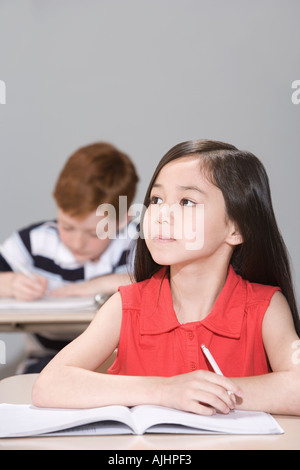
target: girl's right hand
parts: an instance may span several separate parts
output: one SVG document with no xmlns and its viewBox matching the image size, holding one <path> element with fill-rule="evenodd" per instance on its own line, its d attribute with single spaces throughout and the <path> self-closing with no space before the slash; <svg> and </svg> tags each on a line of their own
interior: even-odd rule
<svg viewBox="0 0 300 470">
<path fill-rule="evenodd" d="M 217 412 L 226 413 L 235 408 L 235 396 L 241 397 L 242 393 L 241 389 L 229 379 L 223 376 L 218 375 L 212 372 L 203 370 L 198 370 L 193 372 L 166 378 L 165 384 L 162 394 L 162 405 L 202 415 L 211 415 Z M 232 392 L 231 395 L 228 391 Z"/>
<path fill-rule="evenodd" d="M 40 276 L 35 275 L 35 279 L 32 279 L 25 275 L 21 273 L 14 273 L 12 277 L 11 286 L 12 296 L 18 300 L 25 301 L 31 301 L 36 300 L 44 296 L 46 292 L 47 288 L 47 280 Z"/>
</svg>

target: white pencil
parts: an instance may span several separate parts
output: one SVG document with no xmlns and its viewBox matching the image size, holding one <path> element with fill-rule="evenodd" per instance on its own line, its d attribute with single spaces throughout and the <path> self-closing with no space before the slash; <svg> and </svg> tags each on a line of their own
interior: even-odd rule
<svg viewBox="0 0 300 470">
<path fill-rule="evenodd" d="M 202 343 L 201 347 L 204 354 L 208 360 L 213 369 L 215 373 L 219 375 L 223 375 L 223 374 L 208 348 L 203 344 Z"/>
<path fill-rule="evenodd" d="M 33 273 L 28 270 L 25 266 L 18 262 L 14 260 L 15 261 L 11 261 L 3 251 L 2 247 L 0 245 L 0 252 L 7 262 L 15 272 L 19 272 L 23 274 L 33 280 L 37 281 L 37 279 Z"/>
<path fill-rule="evenodd" d="M 14 262 L 12 265 L 12 266 L 14 270 L 15 271 L 19 272 L 23 274 L 29 278 L 35 281 L 37 281 L 37 279 L 35 275 L 27 269 L 24 265 L 17 263 Z M 10 265 L 10 262 L 9 263 Z"/>
<path fill-rule="evenodd" d="M 203 344 L 202 343 L 201 348 L 204 354 L 208 360 L 213 369 L 216 374 L 224 376 L 223 375 L 223 374 L 215 360 L 212 355 L 208 348 Z M 228 394 L 234 396 L 233 392 L 229 391 L 227 391 Z"/>
</svg>

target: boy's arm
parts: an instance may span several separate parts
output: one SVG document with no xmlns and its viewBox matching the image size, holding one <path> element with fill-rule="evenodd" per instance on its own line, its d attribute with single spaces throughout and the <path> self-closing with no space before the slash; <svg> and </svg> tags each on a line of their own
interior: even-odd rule
<svg viewBox="0 0 300 470">
<path fill-rule="evenodd" d="M 276 292 L 264 317 L 262 328 L 263 341 L 267 356 L 269 360 L 272 372 L 268 374 L 252 377 L 234 378 L 233 381 L 243 389 L 243 398 L 237 400 L 237 407 L 241 409 L 254 410 L 260 410 L 276 414 L 287 414 L 300 415 L 300 341 L 295 330 L 291 313 L 287 302 L 285 298 L 280 292 Z"/>
<path fill-rule="evenodd" d="M 14 275 L 15 274 L 11 271 L 9 272 L 0 272 L 0 297 L 12 297 L 12 283 Z"/>
<path fill-rule="evenodd" d="M 21 266 L 28 267 L 28 260 L 30 254 L 25 255 L 26 250 L 22 243 L 20 236 L 20 232 L 27 232 L 28 228 L 22 231 L 13 233 L 0 247 L 0 297 L 12 297 L 17 299 L 17 300 L 30 301 L 39 299 L 45 295 L 47 288 L 47 281 L 44 277 L 37 275 L 32 279 L 19 272 L 15 272 L 13 268 L 15 266 Z M 28 269 L 31 270 L 31 265 Z"/>
<path fill-rule="evenodd" d="M 124 273 L 120 274 L 116 273 L 106 275 L 97 277 L 91 280 L 75 283 L 71 283 L 69 284 L 54 290 L 50 294 L 51 296 L 56 297 L 68 297 L 79 296 L 86 297 L 93 296 L 97 294 L 111 294 L 117 292 L 119 285 L 125 285 L 130 284 L 132 281 L 129 274 Z"/>
<path fill-rule="evenodd" d="M 0 248 L 0 297 L 11 297 L 13 296 L 12 289 L 12 285 L 14 277 L 14 273 L 11 268 L 2 254 L 2 248 Z"/>
</svg>

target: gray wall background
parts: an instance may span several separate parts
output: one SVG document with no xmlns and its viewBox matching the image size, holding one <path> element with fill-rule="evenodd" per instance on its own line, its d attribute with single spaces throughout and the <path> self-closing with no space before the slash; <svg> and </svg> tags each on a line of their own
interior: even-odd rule
<svg viewBox="0 0 300 470">
<path fill-rule="evenodd" d="M 51 193 L 57 176 L 67 157 L 78 147 L 99 140 L 110 141 L 129 154 L 135 162 L 141 179 L 136 202 L 141 202 L 152 172 L 162 155 L 172 146 L 181 141 L 196 138 L 208 138 L 226 141 L 256 154 L 264 163 L 269 174 L 278 222 L 292 258 L 297 294 L 300 280 L 299 217 L 299 193 L 300 105 L 294 105 L 291 100 L 293 80 L 300 79 L 300 4 L 298 0 L 161 0 L 0 0 L 0 79 L 6 82 L 6 105 L 0 105 L 0 190 L 1 212 L 0 237 L 1 242 L 15 229 L 56 215 Z M 0 377 L 12 373 L 22 351 L 24 342 L 23 335 L 0 334 L 7 346 L 7 366 L 0 365 Z"/>
</svg>

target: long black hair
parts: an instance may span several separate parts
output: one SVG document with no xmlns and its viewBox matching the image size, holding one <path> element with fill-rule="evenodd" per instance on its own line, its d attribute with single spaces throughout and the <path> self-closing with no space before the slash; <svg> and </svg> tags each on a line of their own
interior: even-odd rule
<svg viewBox="0 0 300 470">
<path fill-rule="evenodd" d="M 238 225 L 244 243 L 235 247 L 230 262 L 236 272 L 248 281 L 280 287 L 288 302 L 292 313 L 296 330 L 300 334 L 300 321 L 293 286 L 288 252 L 278 227 L 273 209 L 269 181 L 265 168 L 258 158 L 249 152 L 239 150 L 234 146 L 222 142 L 207 140 L 193 140 L 178 144 L 168 151 L 159 163 L 150 182 L 144 201 L 144 211 L 141 215 L 141 235 L 137 241 L 135 256 L 135 280 L 138 282 L 149 278 L 161 268 L 152 258 L 144 239 L 142 232 L 143 219 L 145 211 L 150 203 L 150 193 L 160 171 L 167 163 L 185 156 L 199 157 L 200 169 L 204 171 L 208 179 L 221 190 L 224 198 L 228 217 Z"/>
</svg>

